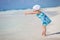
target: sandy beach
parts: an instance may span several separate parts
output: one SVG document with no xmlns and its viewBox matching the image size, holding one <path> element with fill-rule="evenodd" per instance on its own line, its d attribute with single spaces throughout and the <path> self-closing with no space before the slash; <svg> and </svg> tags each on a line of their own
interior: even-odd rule
<svg viewBox="0 0 60 40">
<path fill-rule="evenodd" d="M 16 10 L 2 11 L 0 13 L 0 40 L 60 40 L 60 7 L 56 7 L 52 8 L 43 8 L 44 12 L 46 12 L 46 14 L 50 17 L 52 21 L 47 27 L 47 35 L 45 39 L 41 38 L 41 25 L 42 27 L 41 20 L 38 18 L 37 18 L 35 14 L 33 15 L 24 15 L 24 12 L 27 11 L 31 11 L 31 9 L 23 10 Z"/>
</svg>

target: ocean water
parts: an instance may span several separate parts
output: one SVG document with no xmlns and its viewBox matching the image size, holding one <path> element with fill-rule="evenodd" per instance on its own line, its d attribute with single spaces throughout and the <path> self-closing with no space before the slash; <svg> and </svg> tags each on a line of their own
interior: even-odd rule
<svg viewBox="0 0 60 40">
<path fill-rule="evenodd" d="M 17 9 L 21 10 L 19 9 L 25 9 L 32 8 L 33 5 L 37 4 L 41 5 L 42 8 L 51 7 L 53 7 L 60 6 L 60 0 L 0 0 L 0 11 L 11 10 L 19 10 Z"/>
</svg>

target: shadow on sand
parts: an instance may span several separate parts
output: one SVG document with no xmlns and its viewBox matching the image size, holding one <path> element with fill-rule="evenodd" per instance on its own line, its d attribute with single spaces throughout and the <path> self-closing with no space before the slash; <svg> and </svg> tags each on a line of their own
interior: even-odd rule
<svg viewBox="0 0 60 40">
<path fill-rule="evenodd" d="M 47 34 L 47 36 L 58 34 L 60 34 L 60 32 L 55 32 L 57 33 Z"/>
</svg>

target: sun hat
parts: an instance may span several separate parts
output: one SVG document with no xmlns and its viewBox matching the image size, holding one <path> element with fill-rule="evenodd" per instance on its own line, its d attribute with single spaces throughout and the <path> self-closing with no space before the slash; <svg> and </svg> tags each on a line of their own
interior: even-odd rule
<svg viewBox="0 0 60 40">
<path fill-rule="evenodd" d="M 40 8 L 40 5 L 34 5 L 33 8 L 33 10 L 40 10 L 41 6 Z"/>
</svg>

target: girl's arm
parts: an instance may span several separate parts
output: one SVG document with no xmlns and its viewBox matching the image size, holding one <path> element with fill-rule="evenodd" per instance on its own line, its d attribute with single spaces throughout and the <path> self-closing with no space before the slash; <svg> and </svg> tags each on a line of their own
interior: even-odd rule
<svg viewBox="0 0 60 40">
<path fill-rule="evenodd" d="M 25 15 L 32 14 L 37 14 L 39 12 L 35 11 L 37 12 L 25 12 Z"/>
</svg>

